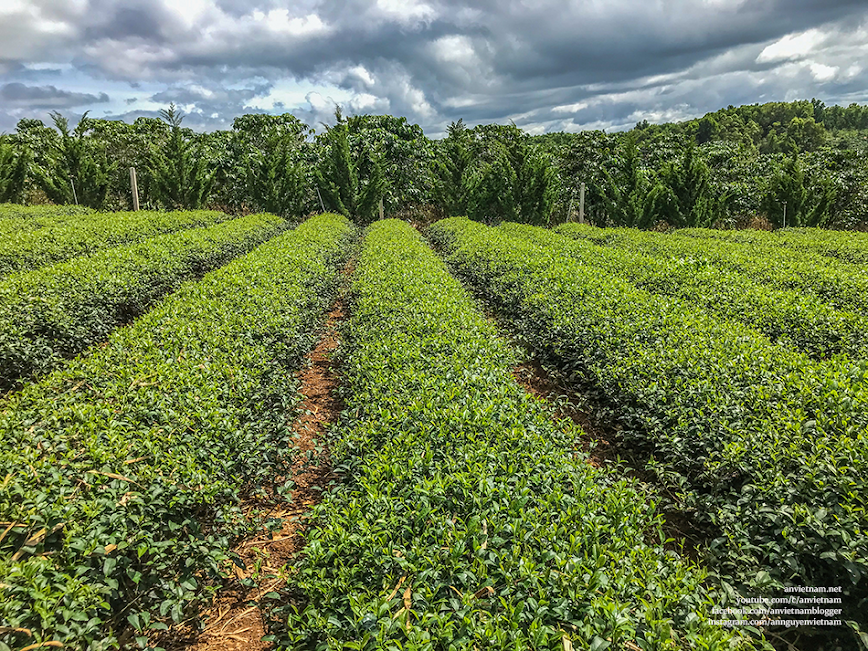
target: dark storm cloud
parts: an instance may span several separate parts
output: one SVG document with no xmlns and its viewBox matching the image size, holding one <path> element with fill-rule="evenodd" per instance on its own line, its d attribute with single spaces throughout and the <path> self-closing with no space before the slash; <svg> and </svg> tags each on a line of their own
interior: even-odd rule
<svg viewBox="0 0 868 651">
<path fill-rule="evenodd" d="M 289 109 L 313 123 L 327 118 L 334 109 L 328 88 L 336 88 L 352 98 L 342 102 L 349 112 L 386 112 L 406 116 L 434 133 L 459 116 L 472 123 L 512 119 L 530 129 L 576 129 L 583 125 L 623 127 L 638 119 L 681 119 L 733 104 L 817 96 L 833 101 L 865 92 L 868 70 L 862 70 L 868 15 L 864 0 L 667 0 L 651 3 L 626 0 L 553 1 L 483 0 L 471 4 L 447 0 L 300 0 L 291 4 L 274 0 L 219 0 L 215 2 L 154 0 L 33 0 L 7 16 L 0 15 L 0 73 L 10 80 L 25 81 L 14 72 L 29 63 L 70 63 L 92 79 L 159 84 L 165 89 L 151 95 L 150 102 L 193 106 L 189 120 L 200 125 L 230 124 L 235 114 L 257 110 L 255 103 L 288 79 L 323 88 L 323 92 Z M 276 95 L 267 105 L 283 111 L 282 99 Z M 14 36 L 14 45 L 2 45 L 5 33 Z"/>
<path fill-rule="evenodd" d="M 61 90 L 53 86 L 29 86 L 19 83 L 8 83 L 0 87 L 0 107 L 11 108 L 60 109 L 83 106 L 108 102 L 110 98 L 104 92 L 98 95 Z"/>
<path fill-rule="evenodd" d="M 151 42 L 163 42 L 168 38 L 171 31 L 172 16 L 166 12 L 161 4 L 140 2 L 114 6 L 108 3 L 99 3 L 105 5 L 96 9 L 94 22 L 89 23 L 83 31 L 83 38 L 88 39 L 98 39 L 108 36 L 116 40 L 122 40 L 139 38 Z"/>
</svg>

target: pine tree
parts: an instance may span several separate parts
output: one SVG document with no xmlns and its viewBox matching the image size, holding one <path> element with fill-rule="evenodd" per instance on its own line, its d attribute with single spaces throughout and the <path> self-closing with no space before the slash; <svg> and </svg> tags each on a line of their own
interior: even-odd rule
<svg viewBox="0 0 868 651">
<path fill-rule="evenodd" d="M 517 177 L 503 145 L 497 142 L 487 161 L 480 161 L 468 170 L 463 181 L 463 188 L 467 201 L 467 216 L 472 220 L 490 224 L 505 221 L 518 221 L 518 204 L 514 191 L 517 185 Z"/>
<path fill-rule="evenodd" d="M 836 190 L 828 178 L 822 177 L 815 180 L 812 188 L 806 178 L 804 166 L 797 154 L 784 159 L 783 164 L 776 170 L 769 183 L 763 199 L 763 208 L 769 220 L 777 227 L 784 227 L 784 203 L 786 203 L 786 226 L 795 227 L 820 227 L 826 224 L 831 216 L 831 208 L 836 198 Z"/>
<path fill-rule="evenodd" d="M 97 209 L 101 209 L 105 203 L 110 184 L 110 178 L 116 166 L 108 163 L 104 151 L 101 155 L 92 151 L 92 146 L 85 135 L 87 128 L 87 113 L 84 114 L 75 130 L 70 131 L 68 119 L 54 111 L 51 115 L 54 124 L 59 133 L 59 140 L 53 143 L 47 158 L 48 163 L 45 168 L 37 166 L 35 170 L 36 180 L 50 200 L 57 204 L 70 204 L 75 203 Z"/>
<path fill-rule="evenodd" d="M 386 193 L 386 180 L 380 164 L 365 149 L 356 159 L 351 155 L 347 125 L 339 109 L 336 110 L 337 124 L 327 128 L 326 136 L 327 148 L 326 156 L 316 174 L 318 185 L 326 208 L 345 215 L 357 223 L 366 224 L 373 222 L 378 215 L 379 203 Z M 361 178 L 359 169 L 368 169 L 367 178 Z"/>
<path fill-rule="evenodd" d="M 286 217 L 300 217 L 305 211 L 308 184 L 302 166 L 293 162 L 291 154 L 292 148 L 290 141 L 285 137 L 267 145 L 265 154 L 257 160 L 250 161 L 248 171 L 248 188 L 253 209 Z"/>
<path fill-rule="evenodd" d="M 653 192 L 655 185 L 642 167 L 637 144 L 633 136 L 628 134 L 619 163 L 619 168 L 614 173 L 604 169 L 605 182 L 601 194 L 609 219 L 614 225 L 638 228 L 647 228 L 653 225 L 655 213 L 662 202 L 659 191 Z"/>
<path fill-rule="evenodd" d="M 442 213 L 446 216 L 457 216 L 467 214 L 467 198 L 465 190 L 465 174 L 472 160 L 468 142 L 467 130 L 462 120 L 449 124 L 447 137 L 441 143 L 441 155 L 434 161 L 434 167 L 436 179 L 434 187 L 434 196 L 435 202 Z"/>
<path fill-rule="evenodd" d="M 691 227 L 709 227 L 723 214 L 723 200 L 712 198 L 710 190 L 710 170 L 701 156 L 697 147 L 691 139 L 687 145 L 680 160 L 665 165 L 661 171 L 658 182 L 651 191 L 650 201 L 655 218 L 667 222 L 670 226 L 678 228 Z"/>
<path fill-rule="evenodd" d="M 557 195 L 557 173 L 548 158 L 538 152 L 532 150 L 523 141 L 520 146 L 520 158 L 515 164 L 517 199 L 520 222 L 541 225 L 548 225 Z"/>
<path fill-rule="evenodd" d="M 192 141 L 180 127 L 183 116 L 172 103 L 168 110 L 161 110 L 160 115 L 170 126 L 169 138 L 165 146 L 165 151 L 156 150 L 152 152 L 150 169 L 153 180 L 152 191 L 155 199 L 168 208 L 193 210 L 201 208 L 209 195 L 215 173 L 208 170 L 206 160 L 196 148 Z"/>
<path fill-rule="evenodd" d="M 489 125 L 474 130 L 475 139 L 471 142 L 473 162 L 466 167 L 462 186 L 468 216 L 479 221 L 496 222 L 505 220 L 542 225 L 548 224 L 557 193 L 557 178 L 555 170 L 548 157 L 537 150 L 531 143 L 529 137 L 513 124 L 508 126 Z"/>
</svg>

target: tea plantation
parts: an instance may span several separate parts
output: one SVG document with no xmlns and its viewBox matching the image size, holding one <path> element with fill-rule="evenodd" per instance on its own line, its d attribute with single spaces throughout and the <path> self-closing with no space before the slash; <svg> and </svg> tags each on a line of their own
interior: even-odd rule
<svg viewBox="0 0 868 651">
<path fill-rule="evenodd" d="M 240 565 L 239 544 L 263 533 L 264 518 L 243 510 L 251 496 L 291 503 L 299 449 L 296 421 L 303 415 L 301 371 L 335 300 L 343 301 L 338 352 L 340 414 L 307 462 L 328 464 L 330 481 L 297 524 L 298 548 L 254 607 L 268 620 L 266 642 L 277 650 L 617 650 L 858 649 L 868 636 L 868 236 L 800 229 L 775 232 L 687 230 L 664 234 L 566 224 L 553 230 L 508 223 L 490 227 L 461 217 L 442 220 L 421 232 L 390 218 L 360 230 L 343 216 L 321 213 L 297 225 L 266 213 L 235 218 L 219 213 L 100 213 L 68 208 L 0 208 L 0 651 L 186 648 L 176 632 L 193 626 Z M 539 398 L 516 380 L 516 367 L 532 358 L 570 398 Z M 828 598 L 814 615 L 774 609 L 784 595 L 818 595 Z M 766 599 L 763 612 L 744 612 L 743 600 Z"/>
</svg>

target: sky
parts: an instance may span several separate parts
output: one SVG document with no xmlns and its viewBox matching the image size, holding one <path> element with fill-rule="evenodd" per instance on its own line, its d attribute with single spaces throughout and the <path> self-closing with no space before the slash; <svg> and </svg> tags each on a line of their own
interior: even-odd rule
<svg viewBox="0 0 868 651">
<path fill-rule="evenodd" d="M 513 122 L 530 133 L 628 128 L 642 120 L 659 123 L 689 119 L 731 105 L 818 98 L 830 104 L 868 103 L 868 0 L 478 0 L 472 3 L 447 0 L 216 0 L 0 0 L 0 133 L 12 132 L 21 117 L 47 119 L 52 110 L 75 119 L 87 110 L 91 117 L 134 121 L 175 103 L 186 114 L 184 125 L 201 131 L 230 128 L 234 117 L 250 112 L 292 113 L 314 127 L 333 120 L 335 104 L 350 114 L 392 114 L 421 125 L 428 136 L 439 137 L 449 123 L 462 117 L 469 125 Z"/>
</svg>

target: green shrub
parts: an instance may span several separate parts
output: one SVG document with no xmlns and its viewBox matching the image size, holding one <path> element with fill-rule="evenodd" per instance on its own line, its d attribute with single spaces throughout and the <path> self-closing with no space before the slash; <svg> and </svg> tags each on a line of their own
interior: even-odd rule
<svg viewBox="0 0 868 651">
<path fill-rule="evenodd" d="M 575 240 L 569 237 L 574 231 L 574 224 L 558 226 L 557 232 L 513 225 L 510 230 L 582 262 L 595 265 L 612 274 L 626 279 L 639 288 L 685 301 L 718 317 L 738 321 L 750 326 L 779 344 L 791 346 L 819 360 L 841 353 L 857 360 L 868 359 L 868 317 L 832 308 L 816 296 L 792 290 L 782 290 L 760 284 L 744 274 L 718 266 L 705 258 L 672 256 L 648 255 L 625 238 L 608 246 L 596 246 L 580 235 Z M 707 248 L 713 248 L 716 244 L 711 240 Z"/>
<path fill-rule="evenodd" d="M 771 246 L 755 247 L 719 238 L 713 243 L 706 238 L 683 236 L 678 233 L 694 234 L 702 231 L 695 229 L 666 234 L 639 231 L 635 229 L 600 229 L 585 225 L 569 224 L 558 228 L 560 233 L 581 239 L 593 239 L 599 242 L 619 246 L 626 242 L 637 251 L 665 257 L 673 257 L 688 261 L 699 260 L 723 269 L 740 273 L 758 283 L 785 290 L 794 290 L 815 296 L 836 309 L 868 315 L 868 275 L 864 267 L 806 250 L 799 250 Z"/>
<path fill-rule="evenodd" d="M 747 243 L 754 245 L 770 245 L 784 247 L 802 251 L 818 253 L 847 262 L 861 265 L 868 264 L 868 234 L 849 231 L 835 231 L 816 228 L 789 228 L 772 232 L 755 230 L 744 230 L 728 231 L 696 228 L 679 230 L 677 234 L 701 238 L 721 239 L 728 241 Z"/>
<path fill-rule="evenodd" d="M 0 223 L 4 227 L 37 228 L 45 225 L 63 221 L 71 221 L 82 215 L 88 215 L 95 214 L 94 210 L 83 206 L 69 205 L 23 205 L 11 203 L 0 203 Z"/>
<path fill-rule="evenodd" d="M 738 649 L 737 635 L 708 624 L 711 597 L 699 568 L 662 549 L 661 519 L 652 500 L 633 483 L 592 467 L 577 449 L 579 431 L 569 422 L 553 422 L 551 413 L 516 383 L 510 374 L 515 355 L 436 256 L 407 224 L 389 219 L 370 227 L 353 277 L 349 320 L 344 330 L 342 377 L 345 406 L 329 455 L 342 480 L 314 510 L 303 558 L 288 583 L 296 608 L 283 608 L 288 630 L 276 637 L 282 646 L 295 649 L 551 649 L 624 648 L 628 641 L 647 649 Z"/>
<path fill-rule="evenodd" d="M 44 373 L 93 344 L 104 340 L 110 331 L 145 312 L 156 300 L 179 287 L 183 282 L 223 264 L 274 235 L 284 224 L 283 219 L 270 215 L 256 215 L 225 222 L 214 226 L 163 235 L 131 245 L 119 247 L 36 270 L 10 275 L 0 282 L 0 390 L 20 386 L 21 379 Z"/>
<path fill-rule="evenodd" d="M 164 234 L 192 228 L 209 226 L 231 219 L 230 215 L 214 211 L 172 212 L 129 212 L 105 213 L 79 212 L 60 207 L 11 212 L 4 208 L 3 213 L 15 215 L 14 219 L 0 220 L 0 233 L 4 234 L 0 246 L 0 275 L 37 268 L 82 255 Z"/>
<path fill-rule="evenodd" d="M 819 363 L 777 345 L 741 324 L 718 320 L 682 302 L 640 290 L 590 260 L 581 261 L 502 229 L 487 228 L 465 219 L 449 219 L 436 223 L 430 231 L 457 272 L 503 310 L 516 334 L 558 363 L 567 377 L 599 395 L 622 439 L 651 447 L 649 469 L 683 494 L 682 506 L 700 523 L 711 524 L 722 532 L 708 551 L 716 569 L 748 585 L 759 572 L 769 572 L 774 583 L 843 587 L 845 609 L 864 625 L 868 602 L 868 541 L 865 497 L 868 493 L 868 364 L 837 360 Z"/>
<path fill-rule="evenodd" d="M 323 214 L 183 288 L 137 322 L 112 334 L 107 345 L 0 403 L 0 465 L 6 478 L 0 482 L 0 521 L 15 523 L 0 544 L 0 643 L 14 647 L 56 639 L 72 649 L 118 649 L 118 630 L 130 626 L 144 645 L 148 634 L 190 616 L 192 607 L 207 600 L 217 579 L 226 574 L 231 538 L 259 526 L 246 521 L 237 506 L 240 496 L 260 489 L 292 453 L 297 381 L 293 373 L 316 337 L 317 326 L 336 291 L 339 267 L 345 262 L 354 232 L 345 218 Z M 9 630 L 16 627 L 31 629 L 30 637 Z"/>
</svg>

